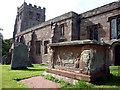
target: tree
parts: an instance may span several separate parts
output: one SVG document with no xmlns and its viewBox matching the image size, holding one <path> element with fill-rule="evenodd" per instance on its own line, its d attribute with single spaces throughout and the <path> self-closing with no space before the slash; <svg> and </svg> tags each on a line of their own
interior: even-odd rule
<svg viewBox="0 0 120 90">
<path fill-rule="evenodd" d="M 8 53 L 10 48 L 11 48 L 12 41 L 12 37 L 11 39 L 6 39 L 2 40 L 2 54 L 3 56 L 7 54 Z"/>
<path fill-rule="evenodd" d="M 2 42 L 3 36 L 1 32 L 0 33 L 0 62 L 1 64 L 2 56 Z M 2 30 L 0 27 L 0 32 Z"/>
<path fill-rule="evenodd" d="M 0 40 L 2 40 L 3 36 L 1 32 L 0 33 Z M 3 31 L 2 27 L 1 29 L 0 27 L 0 31 Z"/>
</svg>

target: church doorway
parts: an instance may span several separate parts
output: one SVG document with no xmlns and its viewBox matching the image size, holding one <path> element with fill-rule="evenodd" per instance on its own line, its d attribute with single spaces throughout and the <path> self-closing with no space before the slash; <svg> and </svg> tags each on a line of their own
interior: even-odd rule
<svg viewBox="0 0 120 90">
<path fill-rule="evenodd" d="M 120 45 L 116 45 L 115 48 L 115 66 L 120 66 Z"/>
</svg>

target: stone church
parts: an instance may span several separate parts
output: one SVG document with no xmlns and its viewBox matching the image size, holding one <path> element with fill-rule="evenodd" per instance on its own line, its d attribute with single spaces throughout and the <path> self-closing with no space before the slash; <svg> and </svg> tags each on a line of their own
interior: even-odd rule
<svg viewBox="0 0 120 90">
<path fill-rule="evenodd" d="M 25 2 L 18 8 L 14 28 L 13 37 L 15 42 L 21 42 L 25 43 L 28 47 L 29 51 L 29 56 L 32 63 L 36 63 L 40 64 L 43 63 L 48 64 L 49 62 L 49 55 L 48 46 L 46 46 L 50 43 L 54 43 L 70 41 L 81 40 L 95 40 L 99 42 L 106 43 L 111 45 L 109 54 L 110 56 L 110 61 L 111 65 L 120 65 L 120 55 L 119 57 L 120 51 L 120 1 L 116 1 L 100 7 L 94 9 L 83 13 L 78 14 L 78 13 L 72 11 L 56 17 L 47 21 L 45 21 L 45 8 L 37 7 L 36 5 L 32 6 L 32 4 L 29 4 L 29 5 Z"/>
</svg>

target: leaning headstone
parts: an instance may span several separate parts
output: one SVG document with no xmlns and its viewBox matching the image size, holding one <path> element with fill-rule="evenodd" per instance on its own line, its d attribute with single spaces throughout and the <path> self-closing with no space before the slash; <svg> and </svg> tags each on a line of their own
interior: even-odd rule
<svg viewBox="0 0 120 90">
<path fill-rule="evenodd" d="M 15 41 L 14 46 L 12 58 L 11 65 L 11 69 L 26 69 L 29 65 L 30 67 L 30 61 L 28 55 L 28 50 L 26 45 L 22 43 L 16 42 Z"/>
</svg>

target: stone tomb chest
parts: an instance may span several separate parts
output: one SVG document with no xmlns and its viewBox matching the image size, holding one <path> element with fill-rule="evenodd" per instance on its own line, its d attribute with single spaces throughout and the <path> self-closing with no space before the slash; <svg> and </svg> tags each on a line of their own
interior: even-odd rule
<svg viewBox="0 0 120 90">
<path fill-rule="evenodd" d="M 110 74 L 109 71 L 109 45 L 108 45 L 104 43 L 100 43 L 96 41 L 86 40 L 82 40 L 80 41 L 76 41 L 64 42 L 49 44 L 49 48 L 50 60 L 49 69 L 48 67 L 47 72 L 57 74 L 63 76 L 64 76 L 75 79 L 81 80 L 83 79 L 90 82 L 97 80 L 99 78 Z"/>
</svg>

